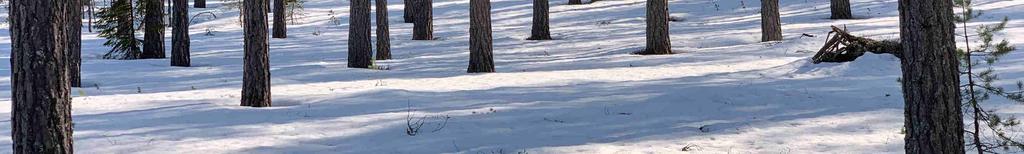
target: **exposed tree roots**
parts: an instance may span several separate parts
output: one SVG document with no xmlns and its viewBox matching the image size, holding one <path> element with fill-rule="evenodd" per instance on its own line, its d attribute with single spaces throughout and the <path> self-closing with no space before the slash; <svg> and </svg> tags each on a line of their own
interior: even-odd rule
<svg viewBox="0 0 1024 154">
<path fill-rule="evenodd" d="M 835 63 L 853 61 L 867 52 L 878 54 L 892 54 L 898 58 L 901 57 L 901 46 L 899 40 L 887 40 L 877 41 L 872 39 L 854 36 L 844 30 L 834 26 L 831 26 L 832 30 L 829 34 L 824 45 L 812 59 L 815 64 L 823 62 L 837 62 Z"/>
</svg>

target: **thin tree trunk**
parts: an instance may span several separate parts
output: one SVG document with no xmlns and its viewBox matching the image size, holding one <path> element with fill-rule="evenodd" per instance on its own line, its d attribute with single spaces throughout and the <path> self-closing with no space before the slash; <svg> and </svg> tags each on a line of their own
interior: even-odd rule
<svg viewBox="0 0 1024 154">
<path fill-rule="evenodd" d="M 69 0 L 66 12 L 67 22 L 66 26 L 67 44 L 65 52 L 67 68 L 68 73 L 67 73 L 69 82 L 72 87 L 81 87 L 81 76 L 80 72 L 81 64 L 81 35 L 82 19 L 81 21 L 82 13 L 82 0 Z"/>
<path fill-rule="evenodd" d="M 371 29 L 370 4 L 369 0 L 351 0 L 350 9 L 351 13 L 348 41 L 348 68 L 368 68 L 372 63 L 372 58 Z"/>
<path fill-rule="evenodd" d="M 415 14 L 415 18 L 413 40 L 433 40 L 432 10 L 432 0 L 416 0 L 416 6 L 417 6 Z"/>
<path fill-rule="evenodd" d="M 480 73 L 493 72 L 495 71 L 493 62 L 492 51 L 492 42 L 490 10 L 490 0 L 470 0 L 470 17 L 471 15 L 470 24 L 470 60 L 467 72 L 470 73 Z"/>
<path fill-rule="evenodd" d="M 243 0 L 244 14 L 244 44 L 245 48 L 242 95 L 241 102 L 241 106 L 262 107 L 268 107 L 272 105 L 271 100 L 271 91 L 268 49 L 268 23 L 267 19 L 266 0 Z"/>
<path fill-rule="evenodd" d="M 850 4 L 849 0 L 831 0 L 830 6 L 831 12 L 831 19 L 851 19 L 853 18 L 850 6 Z"/>
<path fill-rule="evenodd" d="M 568 3 L 570 5 L 576 5 L 583 4 L 582 1 L 583 0 L 569 0 Z"/>
<path fill-rule="evenodd" d="M 384 60 L 391 59 L 389 23 L 388 18 L 387 0 L 375 0 L 376 8 L 377 8 L 376 15 L 376 21 L 377 27 L 376 34 L 377 32 L 376 51 L 376 60 Z"/>
<path fill-rule="evenodd" d="M 194 0 L 194 7 L 197 8 L 206 8 L 206 0 Z"/>
<path fill-rule="evenodd" d="M 94 0 L 88 0 L 89 5 L 88 3 L 89 8 L 88 13 L 88 32 L 92 33 L 93 31 L 93 20 L 95 4 Z"/>
<path fill-rule="evenodd" d="M 273 38 L 286 38 L 287 36 L 287 27 L 286 18 L 285 20 L 286 14 L 285 9 L 286 7 L 285 0 L 273 0 L 275 6 L 273 10 L 274 13 Z"/>
<path fill-rule="evenodd" d="M 548 40 L 552 39 L 550 35 L 549 24 L 549 4 L 548 0 L 534 0 L 533 7 L 533 22 L 531 31 L 531 35 L 527 40 Z"/>
<path fill-rule="evenodd" d="M 163 4 L 162 0 L 144 0 L 146 1 L 144 21 L 145 37 L 143 43 L 143 51 L 142 58 L 164 58 L 166 57 L 164 49 L 164 28 L 165 26 L 163 22 L 164 15 L 163 10 Z"/>
<path fill-rule="evenodd" d="M 406 23 L 414 23 L 415 11 L 416 6 L 415 3 L 418 0 L 403 0 L 403 22 Z"/>
<path fill-rule="evenodd" d="M 762 42 L 774 41 L 778 41 L 783 39 L 780 19 L 779 6 L 779 0 L 762 0 L 761 15 L 762 38 Z"/>
<path fill-rule="evenodd" d="M 171 66 L 175 66 L 190 67 L 190 49 L 189 26 L 188 5 L 186 0 L 173 0 L 172 25 L 172 43 Z"/>
<path fill-rule="evenodd" d="M 956 53 L 952 1 L 942 0 L 900 0 L 899 4 L 900 18 L 900 35 L 902 47 L 901 60 L 903 76 L 901 80 L 905 103 L 905 149 L 907 153 L 964 153 L 964 142 L 960 90 L 959 92 L 960 79 L 959 64 Z"/>
<path fill-rule="evenodd" d="M 40 153 L 73 153 L 71 103 L 70 90 L 65 62 L 65 55 L 67 31 L 61 30 L 67 28 L 65 12 L 67 7 L 68 0 L 16 0 L 10 1 L 11 45 L 11 98 L 12 102 L 11 115 L 11 122 L 12 152 L 29 154 Z"/>
<path fill-rule="evenodd" d="M 669 35 L 668 12 L 668 0 L 647 0 L 647 11 L 646 20 L 647 24 L 646 29 L 646 49 L 638 53 L 643 55 L 656 54 L 672 54 Z"/>
</svg>

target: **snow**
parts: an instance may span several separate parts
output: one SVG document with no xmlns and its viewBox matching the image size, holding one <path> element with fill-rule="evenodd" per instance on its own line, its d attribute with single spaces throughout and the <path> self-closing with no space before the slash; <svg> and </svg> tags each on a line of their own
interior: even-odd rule
<svg viewBox="0 0 1024 154">
<path fill-rule="evenodd" d="M 853 34 L 880 39 L 898 39 L 898 14 L 895 0 L 851 0 L 857 20 L 828 20 L 828 0 L 782 1 L 780 6 L 785 41 L 759 44 L 759 1 L 670 0 L 670 13 L 684 21 L 671 23 L 672 45 L 679 54 L 658 56 L 630 55 L 644 46 L 644 0 L 601 1 L 585 5 L 566 5 L 562 0 L 551 1 L 551 24 L 554 41 L 528 41 L 532 0 L 492 0 L 495 61 L 498 73 L 464 74 L 468 61 L 468 0 L 434 0 L 435 41 L 410 41 L 412 24 L 401 23 L 401 0 L 389 0 L 393 59 L 375 62 L 392 70 L 346 69 L 348 2 L 341 0 L 307 0 L 304 14 L 289 29 L 289 39 L 269 39 L 274 108 L 252 108 L 238 106 L 241 83 L 242 41 L 237 11 L 222 9 L 221 1 L 208 1 L 209 9 L 191 9 L 190 13 L 211 12 L 221 18 L 197 18 L 191 28 L 193 67 L 169 67 L 169 59 L 145 60 L 109 60 L 97 58 L 108 50 L 94 32 L 83 35 L 83 88 L 72 88 L 75 150 L 81 153 L 516 153 L 813 153 L 903 153 L 903 116 L 899 60 L 889 55 L 868 55 L 848 64 L 811 64 L 808 60 L 824 41 L 829 25 L 845 25 Z M 1005 16 L 1011 17 L 1008 29 L 1000 35 L 1018 46 L 1024 44 L 1024 1 L 982 0 L 974 3 L 986 14 L 970 25 L 995 23 Z M 1024 78 L 1024 54 L 1014 53 L 997 66 L 1008 86 Z M 10 103 L 10 63 L 0 63 L 0 102 Z M 11 153 L 10 123 L 0 121 L 0 153 Z M 1001 99 L 992 100 L 1002 114 L 1024 115 L 1024 108 Z M 10 41 L 6 27 L 0 30 L 0 59 L 9 61 Z M 414 122 L 423 117 L 424 126 L 416 136 L 406 135 L 407 121 L 411 116 Z M 9 119 L 10 106 L 2 106 L 0 119 Z"/>
</svg>

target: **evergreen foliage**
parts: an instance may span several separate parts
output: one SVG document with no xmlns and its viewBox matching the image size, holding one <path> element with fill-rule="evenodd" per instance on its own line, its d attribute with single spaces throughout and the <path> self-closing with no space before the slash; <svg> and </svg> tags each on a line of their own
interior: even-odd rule
<svg viewBox="0 0 1024 154">
<path fill-rule="evenodd" d="M 137 59 L 141 57 L 141 40 L 135 37 L 134 20 L 132 10 L 132 6 L 128 0 L 116 0 L 107 8 L 101 8 L 99 12 L 95 15 L 99 18 L 94 26 L 99 29 L 99 36 L 108 39 L 103 45 L 112 47 L 113 48 L 101 57 L 105 59 Z"/>
</svg>

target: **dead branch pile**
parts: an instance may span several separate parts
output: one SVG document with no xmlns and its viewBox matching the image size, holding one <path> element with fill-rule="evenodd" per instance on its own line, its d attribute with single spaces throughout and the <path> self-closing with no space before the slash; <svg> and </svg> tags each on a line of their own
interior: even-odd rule
<svg viewBox="0 0 1024 154">
<path fill-rule="evenodd" d="M 824 45 L 812 59 L 815 64 L 823 62 L 847 62 L 852 61 L 861 56 L 867 52 L 878 54 L 891 54 L 899 58 L 900 56 L 901 46 L 898 40 L 889 40 L 877 41 L 872 39 L 854 36 L 844 30 L 834 26 L 831 26 L 832 30 L 829 34 Z"/>
</svg>

